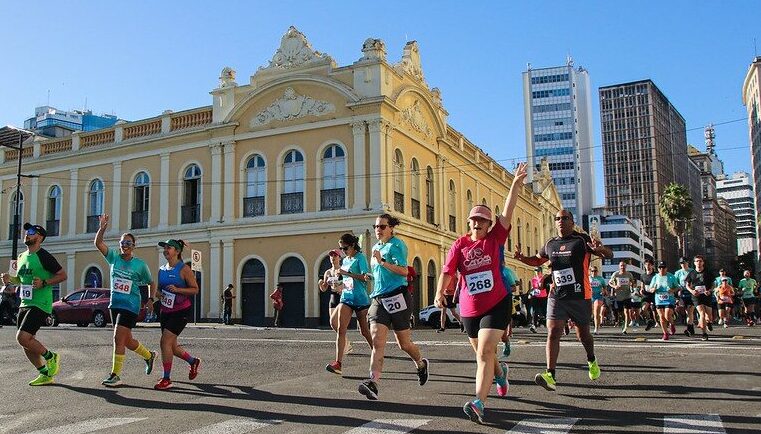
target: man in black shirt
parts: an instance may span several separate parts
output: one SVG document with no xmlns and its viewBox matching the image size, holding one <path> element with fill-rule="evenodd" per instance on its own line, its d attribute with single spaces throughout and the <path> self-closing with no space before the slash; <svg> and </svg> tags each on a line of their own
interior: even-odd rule
<svg viewBox="0 0 761 434">
<path fill-rule="evenodd" d="M 654 266 L 654 261 L 650 258 L 645 259 L 645 271 L 641 276 L 640 280 L 641 284 L 639 290 L 642 297 L 642 312 L 644 313 L 647 322 L 645 330 L 648 331 L 655 325 L 653 306 L 655 305 L 655 293 L 647 291 L 647 290 L 653 278 L 657 273 Z"/>
<path fill-rule="evenodd" d="M 685 282 L 687 289 L 692 295 L 693 303 L 696 307 L 699 314 L 699 322 L 698 327 L 702 329 L 702 340 L 707 341 L 708 337 L 707 331 L 712 331 L 711 319 L 712 311 L 712 298 L 711 296 L 716 274 L 706 269 L 704 259 L 702 255 L 696 255 L 694 259 L 695 269 L 685 278 Z"/>
<path fill-rule="evenodd" d="M 224 302 L 223 309 L 224 314 L 223 318 L 224 324 L 228 325 L 232 324 L 231 316 L 233 300 L 236 298 L 232 291 L 233 289 L 233 285 L 229 284 L 223 293 L 223 298 Z"/>
</svg>

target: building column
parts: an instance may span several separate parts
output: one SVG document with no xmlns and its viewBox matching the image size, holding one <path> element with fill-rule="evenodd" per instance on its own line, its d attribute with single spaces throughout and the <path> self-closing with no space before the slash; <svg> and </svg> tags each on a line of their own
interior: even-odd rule
<svg viewBox="0 0 761 434">
<path fill-rule="evenodd" d="M 169 196 L 169 185 L 170 181 L 169 176 L 169 162 L 170 154 L 168 153 L 161 153 L 160 158 L 160 176 L 159 199 L 160 208 L 159 213 L 159 228 L 164 228 L 168 226 L 168 218 L 170 197 Z M 163 255 L 159 257 L 163 259 Z"/>
<path fill-rule="evenodd" d="M 217 298 L 221 297 L 223 291 L 227 284 L 233 283 L 237 302 L 233 302 L 233 317 L 240 314 L 236 312 L 236 308 L 241 299 L 241 289 L 236 277 L 234 269 L 235 264 L 234 239 L 222 239 L 222 265 L 221 282 L 219 286 L 219 295 Z M 268 296 L 267 289 L 265 287 L 265 296 Z"/>
<path fill-rule="evenodd" d="M 209 146 L 211 153 L 211 215 L 210 219 L 212 224 L 218 223 L 221 219 L 221 212 L 222 196 L 223 192 L 222 187 L 222 161 L 221 157 L 223 144 L 219 143 L 210 144 Z"/>
<path fill-rule="evenodd" d="M 394 159 L 394 150 L 392 134 L 394 130 L 390 123 L 381 119 L 381 130 L 382 138 L 381 150 L 383 157 L 381 172 L 383 175 L 380 180 L 380 184 L 385 186 L 385 193 L 388 205 L 390 210 L 394 210 L 394 174 L 396 169 L 393 163 Z M 404 201 L 408 203 L 409 197 L 407 190 L 409 184 L 408 180 L 405 180 L 402 193 L 404 196 Z M 405 167 L 401 167 L 401 174 L 402 178 L 406 178 Z M 410 211 L 405 208 L 408 213 Z"/>
<path fill-rule="evenodd" d="M 382 190 L 382 185 L 390 174 L 386 173 L 389 165 L 387 161 L 382 143 L 381 130 L 381 119 L 375 119 L 368 122 L 369 142 L 370 178 L 370 207 L 374 210 L 382 210 L 383 205 Z M 394 208 L 391 203 L 389 209 Z"/>
<path fill-rule="evenodd" d="M 366 125 L 364 121 L 352 122 L 354 165 L 353 163 L 354 179 L 354 201 L 353 208 L 357 211 L 367 209 L 366 188 L 368 180 L 372 186 L 372 181 L 366 177 L 366 153 L 365 149 L 366 145 L 365 141 Z"/>
<path fill-rule="evenodd" d="M 236 174 L 238 173 L 235 166 L 235 142 L 231 141 L 223 144 L 224 156 L 224 210 L 222 218 L 226 223 L 232 223 L 234 219 L 235 213 L 234 193 L 238 188 L 236 182 Z"/>
<path fill-rule="evenodd" d="M 72 292 L 76 289 L 76 275 L 75 277 L 76 253 L 74 252 L 67 252 L 66 257 L 66 268 L 67 278 L 65 286 L 64 291 L 60 291 L 60 297 L 62 298 L 66 295 Z"/>
<path fill-rule="evenodd" d="M 79 190 L 78 185 L 78 169 L 70 169 L 70 192 L 68 219 L 68 235 L 73 237 L 76 233 L 77 211 L 77 206 Z"/>
<path fill-rule="evenodd" d="M 220 307 L 221 287 L 222 283 L 220 273 L 220 242 L 216 239 L 212 239 L 210 242 L 210 249 L 208 265 L 209 269 L 209 299 L 210 301 L 208 318 L 214 318 L 220 316 Z"/>
<path fill-rule="evenodd" d="M 121 194 L 122 186 L 121 182 L 122 168 L 122 161 L 117 161 L 113 163 L 112 199 L 111 222 L 109 232 L 113 234 L 120 231 L 121 201 Z"/>
<path fill-rule="evenodd" d="M 39 178 L 32 178 L 31 183 L 30 200 L 31 198 L 30 206 L 29 221 L 33 224 L 41 224 L 44 228 L 46 225 L 46 221 L 39 222 L 37 221 L 38 201 Z M 43 201 L 43 208 L 46 202 L 46 201 Z"/>
</svg>

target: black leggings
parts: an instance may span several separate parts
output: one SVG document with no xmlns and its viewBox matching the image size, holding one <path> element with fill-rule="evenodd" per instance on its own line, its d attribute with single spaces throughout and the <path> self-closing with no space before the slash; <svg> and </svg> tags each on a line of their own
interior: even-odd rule
<svg viewBox="0 0 761 434">
<path fill-rule="evenodd" d="M 545 297 L 543 298 L 531 298 L 530 301 L 531 319 L 531 323 L 535 326 L 540 325 L 540 316 L 546 318 L 547 310 L 547 298 Z"/>
</svg>

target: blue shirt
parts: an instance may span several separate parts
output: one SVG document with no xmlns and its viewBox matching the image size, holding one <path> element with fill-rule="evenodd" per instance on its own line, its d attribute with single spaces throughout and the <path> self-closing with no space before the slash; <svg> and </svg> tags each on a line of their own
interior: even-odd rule
<svg viewBox="0 0 761 434">
<path fill-rule="evenodd" d="M 590 276 L 590 282 L 592 289 L 592 300 L 595 301 L 599 300 L 603 300 L 603 290 L 607 283 L 603 277 L 599 276 Z"/>
<path fill-rule="evenodd" d="M 353 307 L 370 306 L 370 301 L 365 282 L 361 280 L 352 278 L 344 275 L 342 281 L 344 287 L 341 293 L 340 303 L 346 304 Z M 346 257 L 343 259 L 341 269 L 352 274 L 365 274 L 369 272 L 369 268 L 366 257 L 361 253 L 356 253 L 354 257 Z"/>
<path fill-rule="evenodd" d="M 672 273 L 668 273 L 664 276 L 657 274 L 654 276 L 649 287 L 656 289 L 654 294 L 655 298 L 656 306 L 660 306 L 675 305 L 675 299 L 673 294 L 670 290 L 675 290 L 679 289 L 679 283 L 676 277 Z"/>
<path fill-rule="evenodd" d="M 389 293 L 402 286 L 407 286 L 407 277 L 392 272 L 384 267 L 374 257 L 371 261 L 372 272 L 374 280 L 374 287 L 370 297 L 375 297 Z M 382 258 L 391 264 L 406 267 L 408 251 L 405 243 L 396 237 L 391 237 L 387 243 L 378 242 L 373 246 L 372 251 L 379 250 Z"/>
<path fill-rule="evenodd" d="M 120 253 L 115 249 L 109 249 L 105 257 L 106 262 L 110 265 L 110 269 L 111 291 L 109 308 L 122 309 L 138 314 L 140 309 L 141 299 L 140 286 L 150 284 L 152 280 L 150 269 L 142 260 L 133 256 L 130 260 L 126 261 L 122 258 Z"/>
</svg>

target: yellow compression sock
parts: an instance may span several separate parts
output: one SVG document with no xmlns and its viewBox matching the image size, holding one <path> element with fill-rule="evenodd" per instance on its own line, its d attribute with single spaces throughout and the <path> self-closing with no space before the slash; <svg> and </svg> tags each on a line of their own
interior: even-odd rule
<svg viewBox="0 0 761 434">
<path fill-rule="evenodd" d="M 121 355 L 113 353 L 113 357 L 112 368 L 112 372 L 118 376 L 119 375 L 120 375 L 122 370 L 124 361 L 125 359 L 125 355 Z"/>
<path fill-rule="evenodd" d="M 143 344 L 139 343 L 138 347 L 133 351 L 138 354 L 140 356 L 145 360 L 146 360 L 150 359 L 151 355 L 150 351 L 146 348 Z"/>
</svg>

